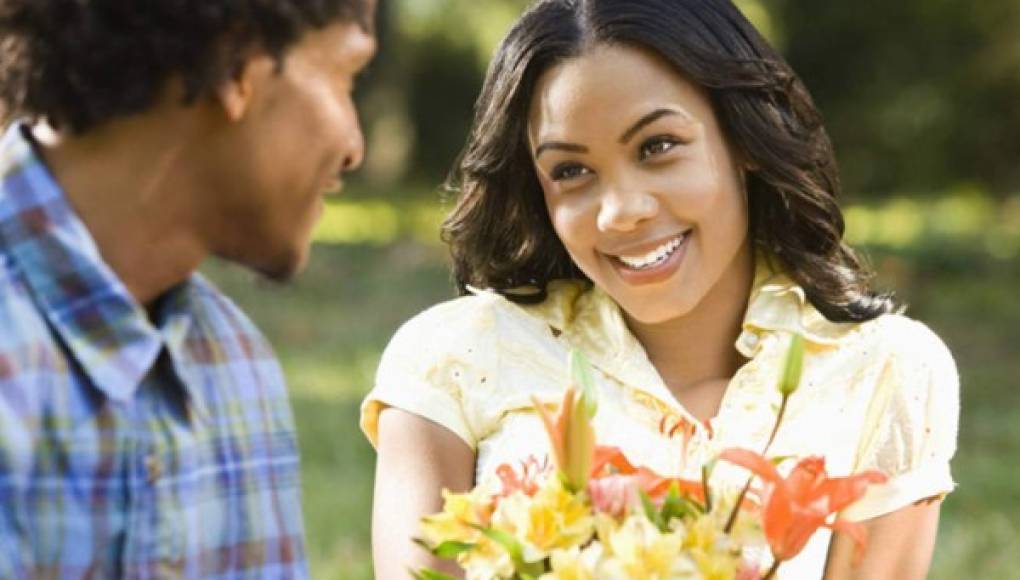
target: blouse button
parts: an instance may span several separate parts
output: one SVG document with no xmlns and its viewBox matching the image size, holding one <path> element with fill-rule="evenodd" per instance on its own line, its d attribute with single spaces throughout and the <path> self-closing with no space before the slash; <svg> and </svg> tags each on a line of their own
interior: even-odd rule
<svg viewBox="0 0 1020 580">
<path fill-rule="evenodd" d="M 738 340 L 738 343 L 742 348 L 752 352 L 757 348 L 760 342 L 760 337 L 755 333 L 745 329 L 741 334 Z"/>
</svg>

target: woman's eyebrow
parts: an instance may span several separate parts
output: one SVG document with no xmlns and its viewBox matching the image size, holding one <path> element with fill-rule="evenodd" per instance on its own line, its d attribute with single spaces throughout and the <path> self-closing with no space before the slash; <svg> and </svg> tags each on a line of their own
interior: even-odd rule
<svg viewBox="0 0 1020 580">
<path fill-rule="evenodd" d="M 534 155 L 536 159 L 544 152 L 548 150 L 558 150 L 577 153 L 588 153 L 589 149 L 585 146 L 573 143 L 554 141 L 541 143 L 535 150 Z"/>
<path fill-rule="evenodd" d="M 645 127 L 659 119 L 668 116 L 681 116 L 685 118 L 689 118 L 688 114 L 682 111 L 671 108 L 660 108 L 650 112 L 642 117 L 623 133 L 619 139 L 619 144 L 625 144 L 634 137 L 635 134 Z M 580 144 L 558 141 L 549 141 L 541 144 L 536 148 L 533 155 L 536 160 L 543 152 L 549 150 L 558 150 L 576 153 L 588 153 L 589 149 L 585 146 Z"/>
<path fill-rule="evenodd" d="M 666 108 L 659 108 L 643 116 L 620 136 L 619 141 L 620 144 L 625 144 L 634 137 L 635 134 L 648 125 L 665 116 L 678 115 L 684 114 L 674 109 Z"/>
</svg>

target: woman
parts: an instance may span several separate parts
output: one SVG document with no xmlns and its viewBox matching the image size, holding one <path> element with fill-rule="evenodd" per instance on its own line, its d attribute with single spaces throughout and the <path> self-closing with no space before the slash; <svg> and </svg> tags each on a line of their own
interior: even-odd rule
<svg viewBox="0 0 1020 580">
<path fill-rule="evenodd" d="M 456 173 L 461 199 L 444 226 L 463 297 L 425 311 L 401 328 L 383 355 L 375 388 L 363 404 L 362 426 L 379 451 L 373 533 L 377 573 L 384 578 L 403 576 L 408 567 L 441 566 L 411 542 L 420 516 L 441 509 L 440 488 L 463 490 L 492 476 L 497 466 L 548 452 L 545 437 L 529 400 L 558 401 L 565 383 L 563 364 L 568 348 L 584 350 L 596 368 L 600 405 L 594 424 L 600 444 L 620 446 L 633 463 L 687 478 L 724 447 L 763 448 L 775 419 L 775 377 L 792 332 L 806 339 L 805 374 L 770 453 L 774 455 L 824 455 L 832 474 L 878 469 L 891 478 L 842 515 L 865 523 L 872 539 L 863 561 L 853 567 L 851 540 L 819 532 L 800 555 L 780 568 L 781 578 L 924 578 L 931 559 L 941 497 L 953 489 L 948 463 L 955 450 L 959 382 L 952 358 L 940 340 L 924 326 L 895 313 L 891 298 L 870 291 L 867 271 L 842 240 L 843 218 L 836 201 L 840 186 L 832 149 L 812 101 L 794 73 L 728 0 L 543 0 L 534 5 L 507 35 L 489 70 L 468 145 Z M 734 469 L 717 477 L 738 485 L 747 474 Z M 669 437 L 678 424 L 684 437 Z"/>
</svg>

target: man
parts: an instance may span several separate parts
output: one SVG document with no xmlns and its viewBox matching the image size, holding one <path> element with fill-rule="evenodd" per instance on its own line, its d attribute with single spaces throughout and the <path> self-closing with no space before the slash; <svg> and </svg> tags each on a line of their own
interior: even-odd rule
<svg viewBox="0 0 1020 580">
<path fill-rule="evenodd" d="M 374 54 L 373 0 L 0 0 L 0 100 L 14 121 L 0 143 L 0 578 L 307 577 L 302 531 L 296 437 L 281 373 L 268 345 L 244 315 L 194 270 L 212 253 L 280 280 L 302 269 L 324 191 L 338 189 L 341 174 L 360 165 L 364 145 L 351 95 L 354 78 Z"/>
</svg>

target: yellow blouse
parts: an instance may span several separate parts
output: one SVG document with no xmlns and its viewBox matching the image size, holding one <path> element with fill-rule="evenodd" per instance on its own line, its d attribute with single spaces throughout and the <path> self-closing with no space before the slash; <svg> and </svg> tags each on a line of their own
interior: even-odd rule
<svg viewBox="0 0 1020 580">
<path fill-rule="evenodd" d="M 786 415 L 769 454 L 780 456 L 824 455 L 830 475 L 843 475 L 876 468 L 891 478 L 841 515 L 854 521 L 872 518 L 954 489 L 949 462 L 955 451 L 959 408 L 959 385 L 955 363 L 942 341 L 924 325 L 900 315 L 885 315 L 865 323 L 830 323 L 807 301 L 801 288 L 760 261 L 742 331 L 735 346 L 748 360 L 729 383 L 718 414 L 705 426 L 692 417 L 674 398 L 627 327 L 618 306 L 603 291 L 578 282 L 553 282 L 547 300 L 535 306 L 519 306 L 488 290 L 437 305 L 410 320 L 396 333 L 383 354 L 374 387 L 362 404 L 361 428 L 375 446 L 379 412 L 390 405 L 420 415 L 449 429 L 476 451 L 476 482 L 492 478 L 498 465 L 548 453 L 546 436 L 529 398 L 558 403 L 567 382 L 566 358 L 571 347 L 584 351 L 593 366 L 600 401 L 594 424 L 599 444 L 620 446 L 633 464 L 645 465 L 665 475 L 699 478 L 700 466 L 724 448 L 738 446 L 761 451 L 773 426 L 780 399 L 776 384 L 790 336 L 802 333 L 806 344 L 802 384 L 789 401 Z M 799 556 L 779 569 L 782 579 L 821 578 L 830 535 L 818 533 Z M 713 485 L 742 485 L 748 473 L 721 463 L 713 474 Z M 662 434 L 663 417 L 669 427 L 683 421 L 694 431 L 687 440 Z"/>
</svg>

